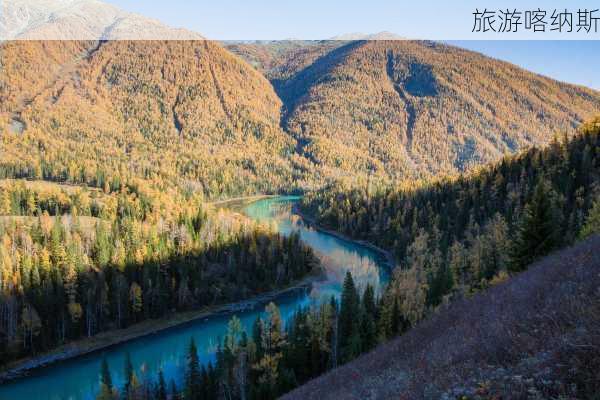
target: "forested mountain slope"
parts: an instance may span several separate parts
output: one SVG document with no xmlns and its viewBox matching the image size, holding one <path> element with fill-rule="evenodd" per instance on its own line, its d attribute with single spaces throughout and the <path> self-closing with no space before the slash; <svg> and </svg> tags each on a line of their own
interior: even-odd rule
<svg viewBox="0 0 600 400">
<path fill-rule="evenodd" d="M 238 216 L 213 211 L 205 203 L 206 196 L 225 197 L 235 194 L 290 190 L 303 167 L 293 168 L 295 142 L 279 127 L 281 103 L 268 81 L 251 67 L 213 42 L 201 41 L 32 41 L 6 42 L 1 45 L 0 112 L 2 123 L 0 179 L 0 364 L 48 350 L 75 339 L 165 316 L 173 310 L 191 310 L 243 299 L 290 284 L 308 274 L 317 263 L 311 251 L 294 235 L 286 239 L 266 227 L 253 224 Z"/>
<path fill-rule="evenodd" d="M 142 321 L 170 316 L 175 311 L 191 311 L 246 299 L 299 281 L 318 268 L 318 260 L 310 249 L 301 242 L 296 233 L 284 238 L 269 227 L 253 223 L 239 215 L 212 208 L 202 203 L 202 196 L 143 190 L 132 185 L 110 193 L 97 189 L 38 181 L 0 180 L 0 369 L 7 363 L 23 357 L 34 356 L 76 339 L 89 338 L 101 332 L 125 328 Z"/>
<path fill-rule="evenodd" d="M 451 46 L 429 42 L 407 41 L 365 41 L 351 42 L 326 53 L 282 84 L 277 84 L 277 90 L 285 105 L 284 126 L 301 144 L 301 152 L 312 160 L 330 176 L 367 174 L 397 178 L 413 178 L 466 170 L 470 166 L 497 160 L 507 153 L 512 153 L 532 145 L 547 144 L 556 132 L 572 132 L 578 124 L 594 115 L 600 107 L 600 94 L 592 90 L 562 83 L 528 72 L 510 64 Z"/>
<path fill-rule="evenodd" d="M 593 398 L 600 390 L 598 375 L 600 356 L 600 297 L 597 289 L 600 284 L 600 237 L 596 236 L 571 248 L 554 254 L 536 263 L 525 272 L 476 296 L 453 303 L 404 335 L 345 365 L 301 387 L 283 398 L 288 399 L 451 399 L 461 398 L 478 399 L 503 398 Z"/>
<path fill-rule="evenodd" d="M 600 323 L 599 315 L 600 243 L 600 118 L 581 125 L 577 136 L 554 141 L 546 149 L 535 148 L 472 173 L 423 185 L 375 189 L 369 186 L 358 188 L 329 188 L 308 197 L 305 203 L 305 211 L 315 213 L 321 223 L 355 237 L 368 240 L 394 251 L 400 265 L 375 313 L 380 341 L 401 334 L 399 338 L 301 387 L 284 398 L 292 399 L 439 398 L 445 399 L 534 398 L 594 398 L 600 389 L 598 382 Z M 372 348 L 361 307 L 356 305 L 356 290 L 345 284 L 339 313 L 340 355 L 355 356 Z M 345 323 L 344 315 L 362 315 L 361 322 Z M 557 251 L 575 243 L 571 249 Z"/>
<path fill-rule="evenodd" d="M 388 178 L 427 177 L 435 174 L 462 171 L 474 165 L 495 160 L 529 146 L 548 143 L 555 132 L 572 131 L 579 123 L 593 115 L 600 107 L 600 95 L 595 91 L 561 83 L 523 70 L 513 65 L 451 46 L 427 42 L 392 40 L 371 41 L 328 41 L 247 43 L 229 44 L 228 48 L 254 65 L 270 79 L 285 104 L 284 127 L 299 140 L 301 151 L 329 176 L 351 176 L 371 174 Z"/>
<path fill-rule="evenodd" d="M 3 73 L 0 78 L 0 118 L 4 127 L 2 168 L 4 176 L 41 178 L 96 185 L 138 178 L 151 182 L 203 190 L 209 197 L 312 188 L 343 177 L 369 177 L 398 180 L 457 172 L 530 146 L 548 143 L 555 132 L 574 133 L 574 126 L 600 109 L 600 96 L 596 91 L 557 82 L 522 70 L 514 66 L 450 46 L 421 42 L 399 41 L 361 41 L 283 42 L 228 44 L 230 49 L 258 66 L 258 70 L 212 41 L 53 41 L 8 42 L 1 45 Z"/>
<path fill-rule="evenodd" d="M 300 71 L 305 68 L 330 51 L 349 42 L 346 41 L 336 41 L 332 40 L 316 41 L 292 40 L 284 40 L 280 41 L 262 41 L 234 42 L 236 41 L 223 42 L 224 47 L 228 50 L 242 58 L 261 72 L 275 85 L 290 78 Z"/>
<path fill-rule="evenodd" d="M 393 252 L 399 264 L 409 270 L 403 280 L 415 282 L 416 286 L 408 288 L 397 285 L 397 296 L 405 296 L 407 289 L 417 293 L 419 300 L 406 302 L 404 312 L 416 322 L 428 307 L 437 305 L 448 295 L 456 291 L 467 293 L 484 288 L 508 271 L 520 271 L 536 258 L 553 249 L 573 243 L 584 225 L 585 217 L 600 195 L 600 121 L 596 119 L 582 125 L 579 134 L 562 142 L 555 140 L 547 148 L 533 148 L 517 156 L 509 157 L 470 174 L 436 180 L 417 187 L 411 184 L 377 189 L 365 185 L 360 187 L 337 185 L 307 196 L 304 201 L 304 210 L 316 216 L 319 223 L 353 237 L 369 241 Z"/>
<path fill-rule="evenodd" d="M 250 66 L 211 41 L 181 41 L 49 42 L 7 42 L 1 46 L 3 68 L 0 95 L 2 99 L 2 119 L 4 123 L 2 173 L 5 177 L 26 177 L 84 183 L 100 187 L 138 178 L 160 185 L 198 188 L 211 196 L 272 191 L 291 186 L 296 173 L 302 173 L 302 164 L 293 170 L 295 141 L 279 127 L 281 103 L 268 81 Z"/>
</svg>

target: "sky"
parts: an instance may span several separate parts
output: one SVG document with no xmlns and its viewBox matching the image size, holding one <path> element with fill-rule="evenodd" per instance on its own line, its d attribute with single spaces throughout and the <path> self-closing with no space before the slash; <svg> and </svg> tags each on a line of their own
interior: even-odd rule
<svg viewBox="0 0 600 400">
<path fill-rule="evenodd" d="M 214 40 L 326 39 L 342 34 L 358 32 L 369 33 L 388 31 L 404 37 L 448 41 L 502 60 L 508 61 L 538 73 L 557 79 L 600 89 L 600 74 L 596 71 L 600 62 L 600 32 L 584 34 L 549 32 L 542 34 L 510 33 L 502 35 L 473 33 L 474 19 L 473 13 L 476 8 L 493 10 L 504 9 L 534 10 L 541 8 L 550 12 L 555 9 L 567 9 L 576 14 L 579 9 L 599 9 L 600 3 L 594 0 L 495 1 L 477 0 L 446 1 L 432 0 L 361 0 L 123 0 L 108 0 L 108 2 L 127 10 L 157 19 L 171 26 L 187 28 Z M 577 41 L 563 40 L 575 38 L 594 39 Z M 521 42 L 515 39 L 536 39 Z"/>
<path fill-rule="evenodd" d="M 600 41 L 455 41 L 450 43 L 461 47 L 480 52 L 489 56 L 516 64 L 525 69 L 563 81 L 585 86 L 600 90 L 600 74 L 599 70 L 600 60 Z"/>
</svg>

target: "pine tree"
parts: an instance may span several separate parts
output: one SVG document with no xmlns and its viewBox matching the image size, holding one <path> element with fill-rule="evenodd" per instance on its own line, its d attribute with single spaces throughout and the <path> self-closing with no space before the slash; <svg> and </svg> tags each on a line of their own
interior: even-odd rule
<svg viewBox="0 0 600 400">
<path fill-rule="evenodd" d="M 200 384 L 201 380 L 201 373 L 196 345 L 194 339 L 191 338 L 188 350 L 186 374 L 185 379 L 185 399 L 193 400 L 200 398 L 201 388 Z"/>
<path fill-rule="evenodd" d="M 343 360 L 348 361 L 354 358 L 358 353 L 356 337 L 360 335 L 358 329 L 360 306 L 358 293 L 351 273 L 348 271 L 344 280 L 341 298 L 341 304 L 339 320 L 339 342 Z"/>
<path fill-rule="evenodd" d="M 279 309 L 275 304 L 271 302 L 266 306 L 265 311 L 268 314 L 265 322 L 265 329 L 263 330 L 262 345 L 266 352 L 273 355 L 281 351 L 286 342 L 285 333 L 283 329 L 283 323 Z"/>
<path fill-rule="evenodd" d="M 518 233 L 512 247 L 511 254 L 510 271 L 517 272 L 524 270 L 530 264 L 538 258 L 547 254 L 555 248 L 558 244 L 557 233 L 558 227 L 556 221 L 556 213 L 553 198 L 553 193 L 546 181 L 542 180 L 536 185 L 533 196 L 529 204 L 525 208 L 523 216 L 521 220 Z"/>
<path fill-rule="evenodd" d="M 287 342 L 279 309 L 274 303 L 269 303 L 265 309 L 267 316 L 263 324 L 262 336 L 261 340 L 264 351 L 264 355 L 253 367 L 259 374 L 258 378 L 260 397 L 266 399 L 273 399 L 277 397 L 277 393 L 281 370 L 280 365 L 280 361 L 283 356 L 283 349 Z"/>
<path fill-rule="evenodd" d="M 262 339 L 264 328 L 264 324 L 263 320 L 259 317 L 257 317 L 253 325 L 252 330 L 252 336 L 253 342 L 256 347 L 255 354 L 256 352 L 256 359 L 261 359 L 264 353 L 264 349 L 262 345 Z"/>
<path fill-rule="evenodd" d="M 156 395 L 157 400 L 167 400 L 167 390 L 163 372 L 162 369 L 159 372 L 157 395 L 157 397 Z"/>
<path fill-rule="evenodd" d="M 363 307 L 366 313 L 370 315 L 374 318 L 376 317 L 377 308 L 375 302 L 375 294 L 373 286 L 370 284 L 368 284 L 365 290 L 363 297 Z"/>
<path fill-rule="evenodd" d="M 373 286 L 369 284 L 365 290 L 363 297 L 363 302 L 361 324 L 361 338 L 364 351 L 370 350 L 376 345 L 377 337 L 377 331 L 375 322 L 377 317 L 377 310 L 375 302 L 374 291 Z"/>
</svg>

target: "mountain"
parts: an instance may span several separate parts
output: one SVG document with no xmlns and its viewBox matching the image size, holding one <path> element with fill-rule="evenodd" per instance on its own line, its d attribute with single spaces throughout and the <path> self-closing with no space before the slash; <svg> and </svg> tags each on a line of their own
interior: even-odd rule
<svg viewBox="0 0 600 400">
<path fill-rule="evenodd" d="M 147 40 L 197 40 L 202 38 L 199 34 L 183 29 L 176 29 L 166 26 L 158 21 L 132 13 L 126 12 L 112 5 L 96 0 L 4 0 L 2 4 L 2 12 L 0 16 L 0 40 L 24 39 L 29 40 L 124 40 L 128 39 Z"/>
<path fill-rule="evenodd" d="M 453 303 L 404 335 L 290 393 L 283 399 L 427 399 L 554 398 L 593 398 L 600 388 L 597 377 L 600 324 L 598 306 L 600 277 L 598 273 L 600 237 L 596 236 L 573 247 L 554 254 L 538 262 L 522 274 L 477 295 Z"/>
<path fill-rule="evenodd" d="M 99 175 L 111 176 L 109 180 L 126 181 L 138 177 L 159 186 L 199 187 L 212 196 L 271 190 L 291 186 L 293 175 L 291 164 L 296 142 L 279 127 L 281 102 L 268 81 L 252 67 L 211 41 L 119 41 L 97 42 L 59 41 L 21 41 L 4 43 L 1 49 L 5 62 L 0 89 L 2 124 L 8 127 L 2 165 L 14 177 L 30 177 L 97 185 Z"/>
<path fill-rule="evenodd" d="M 357 32 L 344 34 L 335 36 L 329 39 L 331 40 L 344 41 L 372 40 L 403 40 L 407 39 L 401 36 L 391 32 L 383 31 L 378 33 L 372 34 L 366 34 Z"/>
<path fill-rule="evenodd" d="M 398 179 L 432 176 L 436 174 L 463 171 L 474 165 L 497 160 L 506 153 L 513 153 L 528 146 L 547 144 L 556 132 L 573 133 L 578 124 L 600 110 L 600 93 L 586 88 L 562 83 L 529 72 L 508 63 L 488 58 L 480 54 L 438 43 L 409 41 L 359 41 L 348 43 L 327 52 L 283 82 L 275 81 L 275 86 L 286 107 L 283 127 L 299 141 L 301 153 L 312 160 L 330 176 L 369 174 Z"/>
<path fill-rule="evenodd" d="M 9 175 L 98 183 L 97 175 L 110 175 L 116 182 L 136 177 L 157 184 L 201 188 L 211 197 L 249 193 L 309 189 L 343 177 L 372 177 L 390 180 L 421 178 L 462 171 L 530 146 L 547 144 L 556 132 L 572 133 L 576 125 L 600 110 L 600 93 L 587 88 L 561 83 L 464 49 L 428 42 L 388 40 L 349 41 L 339 40 L 218 43 L 201 39 L 188 41 L 128 41 L 106 40 L 127 37 L 139 21 L 151 36 L 178 37 L 180 32 L 95 0 L 68 0 L 54 1 L 10 0 L 3 3 L 2 32 L 16 38 L 52 37 L 53 32 L 82 35 L 90 40 L 66 41 L 9 41 L 0 45 L 4 72 L 0 78 L 0 120 L 8 135 L 2 164 Z M 388 38 L 387 33 L 372 38 Z"/>
<path fill-rule="evenodd" d="M 243 42 L 227 41 L 222 44 L 233 53 L 241 57 L 256 68 L 272 82 L 275 87 L 282 84 L 289 79 L 302 70 L 312 65 L 315 61 L 334 49 L 348 42 L 346 41 L 337 40 L 309 41 L 284 40 L 280 41 L 249 41 Z"/>
</svg>

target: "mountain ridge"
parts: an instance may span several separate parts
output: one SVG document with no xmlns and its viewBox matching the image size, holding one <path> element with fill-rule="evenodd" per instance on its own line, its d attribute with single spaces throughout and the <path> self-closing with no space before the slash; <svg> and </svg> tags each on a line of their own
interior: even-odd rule
<svg viewBox="0 0 600 400">
<path fill-rule="evenodd" d="M 391 182 L 461 172 L 531 146 L 547 144 L 556 132 L 574 133 L 576 126 L 600 110 L 600 92 L 553 80 L 480 54 L 437 42 L 396 40 L 247 42 L 221 43 L 206 40 L 140 41 L 103 40 L 104 35 L 114 39 L 127 30 L 120 18 L 113 27 L 102 21 L 113 21 L 119 15 L 131 15 L 96 0 L 64 0 L 57 7 L 55 22 L 33 26 L 38 32 L 49 31 L 70 19 L 62 10 L 88 4 L 106 11 L 108 17 L 91 28 L 93 41 L 11 41 L 1 44 L 4 72 L 0 78 L 0 118 L 11 139 L 9 158 L 20 170 L 33 171 L 40 162 L 30 156 L 40 151 L 34 147 L 27 150 L 12 136 L 25 134 L 33 143 L 38 136 L 52 137 L 54 148 L 80 135 L 97 137 L 103 144 L 95 156 L 83 148 L 87 159 L 98 161 L 115 138 L 143 151 L 161 145 L 173 146 L 167 152 L 174 158 L 177 150 L 186 154 L 185 161 L 170 163 L 168 176 L 177 181 L 188 181 L 215 196 L 220 189 L 229 194 L 247 194 L 243 187 L 249 179 L 261 191 L 295 191 L 313 188 L 341 178 L 371 178 Z M 121 159 L 119 169 L 133 171 L 146 178 L 149 173 L 123 166 Z M 31 4 L 32 0 L 10 0 L 7 4 Z M 150 170 L 162 169 L 157 162 Z"/>
<path fill-rule="evenodd" d="M 199 34 L 185 29 L 169 27 L 157 20 L 145 17 L 138 14 L 127 12 L 113 5 L 97 0 L 61 0 L 55 1 L 41 0 L 4 0 L 2 5 L 3 12 L 0 16 L 0 39 L 5 40 L 154 40 L 199 40 L 204 38 Z"/>
<path fill-rule="evenodd" d="M 445 45 L 429 42 L 397 41 L 363 41 L 338 47 L 287 81 L 281 96 L 285 103 L 291 103 L 285 128 L 293 134 L 314 144 L 316 157 L 334 169 L 338 163 L 349 163 L 340 169 L 341 175 L 353 169 L 351 161 L 335 151 L 336 143 L 326 143 L 334 137 L 343 142 L 362 141 L 361 150 L 371 156 L 363 158 L 361 168 L 365 172 L 385 175 L 391 170 L 418 177 L 439 173 L 464 170 L 470 166 L 462 158 L 473 159 L 477 164 L 497 160 L 505 151 L 514 152 L 530 145 L 545 144 L 552 138 L 548 130 L 573 132 L 576 125 L 589 118 L 600 108 L 599 93 L 590 89 L 563 83 L 536 75 L 507 63 L 492 60 L 480 54 Z M 481 126 L 472 129 L 464 117 L 456 118 L 466 111 L 475 115 L 468 118 Z M 537 117 L 542 129 L 524 122 Z M 411 142 L 416 143 L 416 156 L 410 156 Z M 417 165 L 417 174 L 411 174 L 411 161 Z M 385 149 L 390 145 L 394 146 L 395 154 Z M 441 152 L 433 162 L 427 158 Z M 455 148 L 448 147 L 446 141 L 453 141 Z M 374 143 L 382 137 L 387 137 L 381 144 Z M 507 122 L 515 118 L 514 126 Z M 460 155 L 466 150 L 472 154 Z M 316 68 L 322 60 L 324 65 Z M 472 149 L 466 139 L 471 140 Z"/>
</svg>

